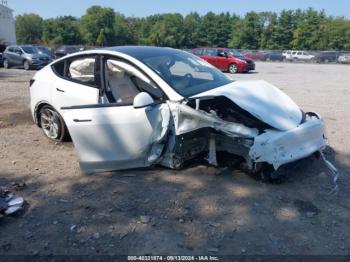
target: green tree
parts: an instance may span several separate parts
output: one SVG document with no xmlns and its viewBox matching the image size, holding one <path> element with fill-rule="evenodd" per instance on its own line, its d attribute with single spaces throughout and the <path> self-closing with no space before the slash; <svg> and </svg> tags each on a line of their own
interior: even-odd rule
<svg viewBox="0 0 350 262">
<path fill-rule="evenodd" d="M 114 33 L 115 41 L 114 39 L 114 44 L 119 45 L 129 45 L 136 44 L 137 42 L 138 36 L 136 28 L 136 20 L 135 20 L 131 18 L 127 18 L 123 15 L 119 13 L 116 13 L 115 16 Z"/>
<path fill-rule="evenodd" d="M 180 48 L 184 46 L 185 40 L 184 20 L 181 14 L 176 13 L 174 14 L 166 14 L 162 15 L 152 28 L 150 32 L 149 39 L 149 43 L 159 46 L 163 46 Z"/>
<path fill-rule="evenodd" d="M 277 15 L 276 13 L 268 12 L 262 12 L 260 13 L 259 13 L 261 30 L 261 34 L 260 38 L 259 45 L 261 49 L 274 49 L 279 47 L 277 46 L 273 40 L 273 35 L 276 29 L 277 25 Z"/>
<path fill-rule="evenodd" d="M 52 19 L 48 19 L 44 21 L 43 30 L 43 36 L 42 38 L 45 43 L 51 45 L 66 44 L 68 45 L 81 44 L 82 42 L 81 36 L 79 30 L 79 20 L 71 16 L 63 16 L 65 17 L 60 17 Z"/>
<path fill-rule="evenodd" d="M 43 19 L 38 15 L 30 13 L 31 14 L 27 14 L 19 15 L 17 16 L 15 21 L 16 35 L 18 43 L 25 44 L 31 44 L 40 43 L 41 41 L 42 34 L 43 28 Z"/>
<path fill-rule="evenodd" d="M 282 10 L 278 18 L 277 24 L 272 34 L 272 38 L 271 42 L 273 43 L 273 47 L 275 48 L 282 49 L 290 49 L 291 47 L 291 43 L 293 39 L 293 36 L 295 28 L 295 17 L 296 17 L 295 13 L 291 10 Z"/>
<path fill-rule="evenodd" d="M 105 29 L 101 29 L 96 41 L 96 45 L 99 46 L 104 46 L 106 41 L 104 30 Z"/>
<path fill-rule="evenodd" d="M 115 20 L 115 14 L 113 8 L 105 8 L 98 6 L 92 6 L 87 10 L 85 15 L 83 15 L 80 21 L 80 31 L 82 36 L 85 43 L 92 46 L 96 44 L 97 39 L 102 29 L 104 30 L 105 39 L 106 41 L 106 45 L 113 45 L 115 42 L 114 28 Z"/>
<path fill-rule="evenodd" d="M 234 31 L 231 35 L 229 46 L 236 48 L 251 49 L 259 49 L 260 36 L 262 31 L 262 25 L 260 24 L 260 20 L 259 15 L 255 12 L 249 12 L 245 15 L 244 19 L 235 25 Z"/>
<path fill-rule="evenodd" d="M 320 31 L 322 22 L 325 20 L 325 15 L 323 11 L 319 12 L 310 8 L 306 12 L 302 12 L 301 19 L 297 20 L 296 28 L 293 33 L 293 39 L 291 43 L 293 48 L 298 49 L 304 49 L 308 50 L 315 49 L 319 49 L 320 33 L 321 35 L 322 31 Z"/>
<path fill-rule="evenodd" d="M 200 30 L 201 18 L 199 14 L 195 12 L 191 12 L 191 13 L 187 15 L 184 19 L 185 42 L 185 47 L 189 48 L 193 48 L 198 46 L 200 42 Z"/>
</svg>

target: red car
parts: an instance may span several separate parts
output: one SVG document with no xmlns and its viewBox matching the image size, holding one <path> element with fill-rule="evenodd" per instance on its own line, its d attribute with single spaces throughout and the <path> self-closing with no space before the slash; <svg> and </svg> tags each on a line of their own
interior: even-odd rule
<svg viewBox="0 0 350 262">
<path fill-rule="evenodd" d="M 250 59 L 255 60 L 265 61 L 266 59 L 266 54 L 262 52 L 256 51 L 251 51 L 244 53 L 244 55 L 245 57 Z"/>
<path fill-rule="evenodd" d="M 231 73 L 244 72 L 248 72 L 255 69 L 255 64 L 253 60 L 246 58 L 235 50 L 226 48 L 198 48 L 191 50 L 194 54 L 205 60 L 222 71 L 227 71 Z"/>
</svg>

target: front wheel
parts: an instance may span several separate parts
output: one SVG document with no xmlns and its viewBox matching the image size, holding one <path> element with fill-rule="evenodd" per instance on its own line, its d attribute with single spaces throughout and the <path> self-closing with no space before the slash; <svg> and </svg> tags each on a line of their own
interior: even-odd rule
<svg viewBox="0 0 350 262">
<path fill-rule="evenodd" d="M 50 139 L 51 140 L 58 142 L 66 141 L 66 140 L 68 136 L 68 131 L 62 118 L 52 107 L 44 105 L 41 109 L 39 115 L 40 119 L 40 125 L 46 137 Z"/>
<path fill-rule="evenodd" d="M 3 64 L 4 68 L 7 69 L 9 68 L 9 63 L 7 59 L 4 59 Z"/>
<path fill-rule="evenodd" d="M 230 64 L 228 70 L 231 74 L 234 74 L 238 72 L 238 70 L 237 65 L 233 64 Z"/>
<path fill-rule="evenodd" d="M 30 64 L 26 59 L 23 63 L 23 66 L 25 70 L 29 70 L 30 68 Z"/>
</svg>

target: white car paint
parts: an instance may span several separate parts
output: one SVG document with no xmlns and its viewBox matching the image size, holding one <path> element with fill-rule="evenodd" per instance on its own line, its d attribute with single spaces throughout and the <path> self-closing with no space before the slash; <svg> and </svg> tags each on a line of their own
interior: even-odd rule
<svg viewBox="0 0 350 262">
<path fill-rule="evenodd" d="M 37 107 L 43 101 L 56 109 L 62 116 L 73 140 L 82 170 L 86 172 L 96 172 L 148 166 L 158 163 L 171 168 L 178 167 L 186 160 L 198 153 L 207 150 L 211 151 L 207 160 L 212 164 L 216 162 L 215 150 L 224 150 L 243 157 L 251 169 L 257 162 L 266 162 L 277 168 L 284 164 L 303 158 L 323 149 L 326 145 L 325 133 L 323 120 L 319 117 L 312 116 L 302 124 L 302 113 L 298 106 L 284 93 L 265 81 L 238 81 L 196 95 L 192 98 L 197 99 L 195 108 L 188 105 L 188 99 L 180 95 L 155 72 L 142 62 L 124 53 L 110 50 L 93 50 L 79 53 L 62 58 L 58 61 L 83 55 L 100 54 L 117 57 L 130 62 L 137 66 L 137 70 L 128 64 L 122 63 L 112 63 L 116 70 L 125 70 L 130 74 L 145 80 L 152 79 L 169 99 L 165 102 L 152 104 L 147 94 L 142 92 L 135 96 L 133 105 L 116 106 L 102 101 L 97 88 L 73 82 L 57 76 L 49 65 L 35 75 L 35 81 L 31 88 L 31 107 L 34 119 Z M 241 108 L 271 127 L 261 132 L 256 128 L 248 127 L 241 123 L 225 121 L 213 111 L 207 112 L 200 109 L 201 98 L 225 96 Z M 206 129 L 204 134 L 195 132 Z"/>
<path fill-rule="evenodd" d="M 225 96 L 260 120 L 268 124 L 277 129 L 286 131 L 296 127 L 299 125 L 302 119 L 302 113 L 299 107 L 287 95 L 277 88 L 265 81 L 259 80 L 254 81 L 237 81 L 227 85 L 217 88 L 208 91 L 195 96 L 195 97 L 216 96 Z"/>
</svg>

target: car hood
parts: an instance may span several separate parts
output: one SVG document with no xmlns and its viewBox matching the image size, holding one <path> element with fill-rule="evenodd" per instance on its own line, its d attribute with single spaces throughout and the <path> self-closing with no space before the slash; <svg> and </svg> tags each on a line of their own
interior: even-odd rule
<svg viewBox="0 0 350 262">
<path fill-rule="evenodd" d="M 292 99 L 279 89 L 265 81 L 261 80 L 257 80 L 253 81 L 238 81 L 210 90 L 193 96 L 192 98 L 197 98 L 215 96 L 225 96 L 237 105 L 254 116 L 258 119 L 279 130 L 289 130 L 298 126 L 302 120 L 302 112 Z"/>
<path fill-rule="evenodd" d="M 254 60 L 244 57 L 239 57 L 239 59 L 243 60 L 249 63 L 254 63 Z"/>
<path fill-rule="evenodd" d="M 236 56 L 234 57 L 244 61 L 252 63 L 254 63 L 254 60 L 251 59 L 243 56 Z"/>
</svg>

